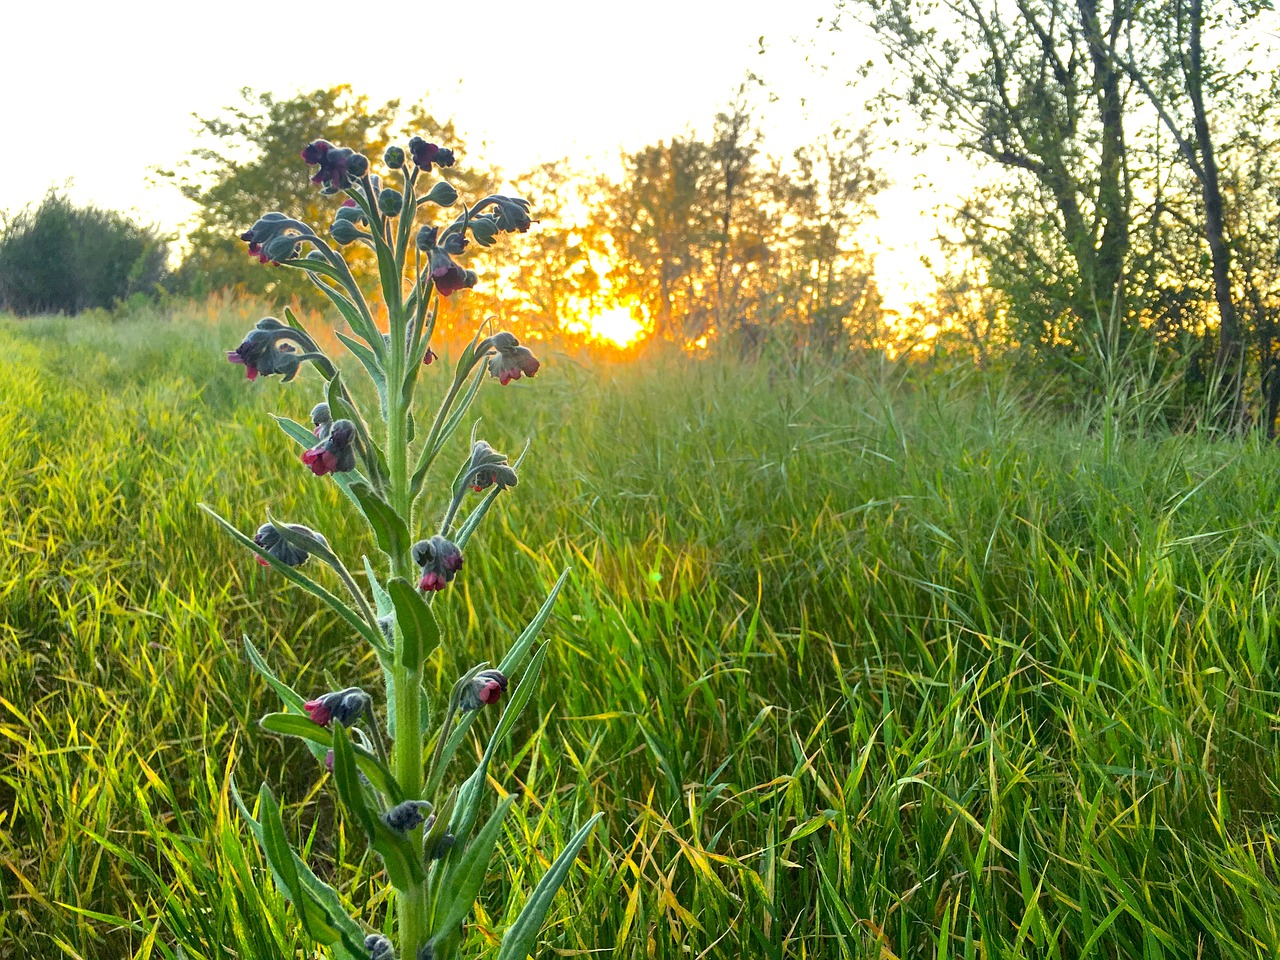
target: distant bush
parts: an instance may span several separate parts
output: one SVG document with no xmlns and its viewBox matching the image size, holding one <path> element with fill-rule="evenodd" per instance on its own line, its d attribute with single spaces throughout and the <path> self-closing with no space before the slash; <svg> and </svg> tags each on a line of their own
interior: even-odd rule
<svg viewBox="0 0 1280 960">
<path fill-rule="evenodd" d="M 130 295 L 152 292 L 166 275 L 167 243 L 163 237 L 115 212 L 91 207 L 78 207 L 52 189 L 36 209 L 27 208 L 0 223 L 0 306 L 18 315 L 76 313 L 92 308 L 110 308 Z"/>
</svg>

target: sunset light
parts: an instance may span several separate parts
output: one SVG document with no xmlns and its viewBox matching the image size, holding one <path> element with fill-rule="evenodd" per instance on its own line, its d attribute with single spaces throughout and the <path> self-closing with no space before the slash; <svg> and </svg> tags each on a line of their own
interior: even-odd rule
<svg viewBox="0 0 1280 960">
<path fill-rule="evenodd" d="M 586 320 L 568 324 L 567 328 L 572 332 L 581 333 L 623 347 L 632 345 L 644 335 L 645 329 L 643 322 L 637 319 L 631 307 L 619 305 L 602 310 Z"/>
</svg>

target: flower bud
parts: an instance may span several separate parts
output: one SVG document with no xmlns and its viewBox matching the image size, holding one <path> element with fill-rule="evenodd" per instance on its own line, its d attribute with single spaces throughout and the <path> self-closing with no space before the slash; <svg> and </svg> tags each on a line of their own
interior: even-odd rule
<svg viewBox="0 0 1280 960">
<path fill-rule="evenodd" d="M 428 346 L 428 347 L 423 357 L 422 364 L 430 366 L 439 356 Z"/>
<path fill-rule="evenodd" d="M 349 726 L 365 712 L 371 704 L 370 696 L 358 687 L 352 687 L 326 694 L 316 699 L 305 702 L 303 706 L 312 721 L 320 726 L 327 726 L 335 720 L 344 726 Z"/>
<path fill-rule="evenodd" d="M 366 937 L 364 941 L 364 946 L 369 955 L 369 960 L 394 960 L 394 948 L 391 941 L 382 934 L 373 934 Z"/>
<path fill-rule="evenodd" d="M 379 208 L 387 217 L 394 217 L 399 215 L 403 206 L 403 196 L 399 191 L 392 188 L 388 188 L 381 191 L 378 197 Z"/>
<path fill-rule="evenodd" d="M 480 246 L 485 247 L 493 245 L 499 231 L 497 220 L 489 216 L 476 216 L 469 221 L 469 226 L 473 237 Z"/>
<path fill-rule="evenodd" d="M 533 377 L 540 368 L 540 363 L 529 349 L 520 345 L 514 335 L 506 332 L 500 332 L 491 339 L 491 344 L 497 351 L 488 363 L 491 376 L 497 378 L 503 386 L 514 380 L 519 380 L 522 376 Z"/>
<path fill-rule="evenodd" d="M 388 147 L 384 153 L 383 159 L 386 166 L 391 169 L 396 170 L 400 169 L 404 166 L 405 160 L 405 152 L 401 147 L 393 145 Z"/>
<path fill-rule="evenodd" d="M 317 438 L 322 439 L 327 436 L 332 422 L 331 412 L 328 403 L 322 402 L 315 405 L 311 412 L 311 417 L 314 427 L 313 432 Z"/>
<path fill-rule="evenodd" d="M 518 481 L 514 469 L 509 466 L 507 456 L 496 451 L 485 440 L 478 440 L 473 445 L 471 458 L 466 476 L 474 492 L 480 492 L 496 483 L 500 489 L 515 486 Z"/>
<path fill-rule="evenodd" d="M 366 156 L 359 153 L 354 153 L 347 161 L 347 171 L 350 176 L 358 178 L 362 177 L 369 171 L 369 162 Z"/>
<path fill-rule="evenodd" d="M 431 804 L 425 801 L 408 800 L 399 804 L 385 812 L 382 816 L 383 822 L 392 830 L 402 833 L 407 833 L 423 823 L 427 817 L 427 813 L 431 808 Z"/>
<path fill-rule="evenodd" d="M 415 243 L 418 250 L 429 253 L 435 248 L 438 232 L 437 227 L 429 225 L 423 225 L 416 234 Z"/>
<path fill-rule="evenodd" d="M 330 234 L 338 244 L 344 246 L 359 238 L 359 228 L 349 219 L 335 219 L 330 228 Z"/>
<path fill-rule="evenodd" d="M 272 523 L 268 522 L 260 527 L 253 538 L 255 543 L 275 560 L 288 566 L 295 567 L 305 562 L 310 555 L 306 549 L 294 545 L 286 541 Z M 327 540 L 319 533 L 299 524 L 287 524 L 288 528 L 298 533 L 312 538 L 327 546 Z M 269 561 L 259 555 L 258 564 L 269 567 Z"/>
<path fill-rule="evenodd" d="M 456 545 L 442 536 L 436 535 L 428 539 L 417 542 L 412 546 L 412 556 L 421 573 L 419 588 L 424 591 L 436 591 L 443 590 L 447 584 L 453 580 L 457 572 L 463 565 L 463 555 Z"/>
<path fill-rule="evenodd" d="M 477 674 L 461 692 L 459 700 L 459 709 L 466 711 L 476 711 L 487 705 L 495 704 L 508 689 L 508 679 L 500 670 L 488 669 Z"/>
<path fill-rule="evenodd" d="M 427 194 L 425 199 L 442 207 L 450 207 L 457 201 L 458 194 L 455 188 L 446 181 L 439 181 Z"/>
<path fill-rule="evenodd" d="M 262 254 L 270 261 L 278 263 L 284 260 L 294 259 L 298 254 L 299 240 L 293 235 L 282 235 L 269 240 L 262 248 Z"/>
<path fill-rule="evenodd" d="M 446 253 L 452 256 L 462 254 L 468 245 L 467 238 L 463 232 L 458 231 L 449 233 L 440 244 L 440 248 Z"/>
<path fill-rule="evenodd" d="M 503 232 L 527 232 L 531 225 L 528 201 L 518 198 L 498 196 L 494 204 L 498 226 Z"/>
<path fill-rule="evenodd" d="M 343 220 L 362 225 L 367 222 L 364 213 L 355 202 L 354 200 L 348 199 L 337 211 L 335 215 L 335 221 L 339 221 Z"/>
<path fill-rule="evenodd" d="M 355 434 L 354 424 L 350 420 L 341 419 L 332 423 L 321 443 L 301 453 L 301 460 L 317 477 L 332 473 L 343 473 L 354 470 L 356 464 L 355 451 L 352 444 Z"/>
</svg>

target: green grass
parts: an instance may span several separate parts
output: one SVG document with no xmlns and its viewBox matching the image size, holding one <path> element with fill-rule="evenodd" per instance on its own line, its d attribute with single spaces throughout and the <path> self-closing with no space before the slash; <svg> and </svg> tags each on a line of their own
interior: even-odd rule
<svg viewBox="0 0 1280 960">
<path fill-rule="evenodd" d="M 551 624 L 543 684 L 522 724 L 527 746 L 494 764 L 494 790 L 520 793 L 468 938 L 471 955 L 490 956 L 514 909 L 575 827 L 599 809 L 607 816 L 552 909 L 540 956 L 681 957 L 1270 957 L 1280 952 L 1278 639 L 1280 457 L 1266 444 L 1150 434 L 1107 443 L 1086 424 L 1053 421 L 989 378 L 882 364 L 851 370 L 661 361 L 608 367 L 554 354 L 535 382 L 483 390 L 476 411 L 499 450 L 535 440 L 517 491 L 503 498 L 469 549 L 466 570 L 436 606 L 449 641 L 430 663 L 442 688 L 474 661 L 499 656 L 566 564 L 574 569 Z M 227 317 L 216 326 L 194 308 L 164 319 L 118 323 L 55 320 L 0 324 L 0 525 L 0 957 L 311 957 L 227 796 L 231 775 L 247 795 L 265 779 L 287 803 L 286 820 L 316 871 L 334 881 L 360 921 L 378 929 L 388 916 L 378 860 L 335 814 L 331 783 L 305 750 L 260 733 L 255 720 L 277 704 L 245 660 L 239 640 L 246 633 L 300 691 L 378 680 L 377 660 L 311 598 L 259 568 L 195 508 L 201 499 L 247 530 L 266 514 L 318 527 L 348 559 L 373 551 L 333 484 L 309 476 L 268 412 L 303 418 L 317 398 L 317 381 L 247 383 L 221 356 L 257 316 Z"/>
</svg>

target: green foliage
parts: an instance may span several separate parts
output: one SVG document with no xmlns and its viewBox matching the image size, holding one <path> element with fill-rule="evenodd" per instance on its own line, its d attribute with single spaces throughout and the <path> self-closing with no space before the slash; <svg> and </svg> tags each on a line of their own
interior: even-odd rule
<svg viewBox="0 0 1280 960">
<path fill-rule="evenodd" d="M 295 296 L 319 307 L 324 301 L 299 272 L 267 267 L 248 256 L 240 235 L 266 211 L 277 211 L 313 225 L 320 235 L 326 237 L 334 206 L 310 183 L 308 169 L 298 155 L 307 143 L 320 139 L 348 146 L 376 160 L 396 137 L 409 130 L 462 148 L 452 122 L 436 120 L 422 104 L 404 106 L 396 99 L 376 107 L 345 84 L 282 99 L 246 88 L 241 91 L 241 102 L 213 117 L 197 118 L 198 148 L 172 170 L 162 172 L 197 208 L 196 223 L 189 236 L 190 251 L 177 271 L 177 289 L 198 296 L 233 287 L 279 299 Z M 482 184 L 482 178 L 452 171 L 450 177 L 460 189 L 472 190 Z M 364 256 L 355 264 L 356 271 L 372 269 L 372 256 Z"/>
<path fill-rule="evenodd" d="M 35 209 L 24 209 L 0 223 L 0 307 L 19 315 L 63 313 L 74 314 L 93 308 L 110 309 L 135 294 L 154 294 L 167 272 L 167 242 L 156 231 L 140 226 L 120 214 L 91 206 L 79 208 L 53 189 Z"/>
<path fill-rule="evenodd" d="M 435 606 L 447 644 L 426 659 L 430 690 L 512 643 L 569 561 L 575 570 L 545 628 L 544 675 L 581 681 L 538 685 L 488 772 L 511 802 L 462 952 L 495 959 L 527 901 L 504 902 L 504 890 L 533 888 L 596 809 L 605 815 L 547 912 L 536 956 L 610 948 L 615 956 L 1084 957 L 1265 958 L 1280 950 L 1280 734 L 1276 727 L 1280 464 L 1269 445 L 1150 430 L 1117 437 L 1113 408 L 1081 422 L 1049 420 L 993 377 L 955 373 L 923 380 L 912 366 L 808 367 L 800 374 L 725 360 L 606 368 L 561 361 L 555 378 L 495 393 L 485 414 L 514 439 L 556 428 L 558 440 L 522 469 L 520 495 L 478 534 L 459 603 Z M 287 391 L 244 389 L 218 357 L 257 315 L 208 326 L 193 308 L 162 324 L 41 320 L 1 326 L 0 422 L 7 444 L 0 485 L 0 958 L 55 958 L 308 956 L 297 909 L 286 905 L 234 804 L 228 783 L 272 780 L 287 841 L 365 930 L 385 928 L 382 864 L 336 822 L 331 788 L 304 742 L 257 731 L 255 720 L 281 701 L 245 654 L 239 628 L 262 640 L 263 656 L 301 691 L 327 687 L 326 674 L 378 681 L 377 657 L 351 648 L 352 630 L 211 529 L 193 502 L 205 496 L 223 516 L 305 516 L 332 530 L 343 555 L 377 555 L 371 533 L 339 522 L 353 507 L 332 483 L 299 484 L 268 410 L 302 421 L 323 382 L 308 370 Z M 493 720 L 479 717 L 458 753 L 481 757 Z M 461 436 L 445 462 L 466 457 Z M 327 567 L 309 571 L 342 589 Z"/>
</svg>

